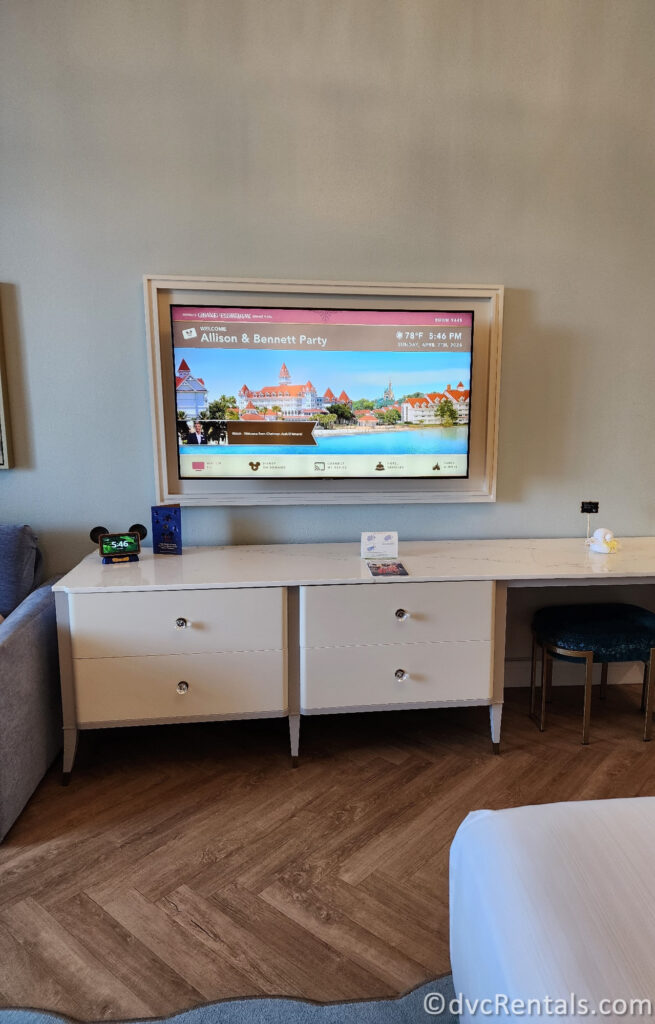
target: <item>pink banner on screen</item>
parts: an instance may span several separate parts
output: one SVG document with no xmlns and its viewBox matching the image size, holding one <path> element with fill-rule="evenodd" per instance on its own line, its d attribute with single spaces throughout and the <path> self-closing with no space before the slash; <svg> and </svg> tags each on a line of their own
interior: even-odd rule
<svg viewBox="0 0 655 1024">
<path fill-rule="evenodd" d="M 392 311 L 336 310 L 312 310 L 259 308 L 191 307 L 172 307 L 172 318 L 174 322 L 196 322 L 200 321 L 232 323 L 332 324 L 337 325 L 440 326 L 472 327 L 472 312 Z"/>
</svg>

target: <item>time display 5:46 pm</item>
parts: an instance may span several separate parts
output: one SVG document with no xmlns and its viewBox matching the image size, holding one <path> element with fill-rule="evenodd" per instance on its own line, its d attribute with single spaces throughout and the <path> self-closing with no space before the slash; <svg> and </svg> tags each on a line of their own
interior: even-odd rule
<svg viewBox="0 0 655 1024">
<path fill-rule="evenodd" d="M 127 554 L 135 554 L 139 552 L 140 548 L 140 541 L 138 535 L 130 533 L 125 534 L 106 534 L 100 541 L 102 555 Z"/>
</svg>

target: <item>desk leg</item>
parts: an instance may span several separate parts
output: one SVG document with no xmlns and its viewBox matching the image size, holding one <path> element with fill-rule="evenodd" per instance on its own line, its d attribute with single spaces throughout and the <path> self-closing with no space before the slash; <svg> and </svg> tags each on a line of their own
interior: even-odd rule
<svg viewBox="0 0 655 1024">
<path fill-rule="evenodd" d="M 63 726 L 63 737 L 64 751 L 62 771 L 62 784 L 67 785 L 70 781 L 71 774 L 76 754 L 78 733 L 76 715 L 69 616 L 68 593 L 56 592 L 55 597 L 60 674 Z"/>
<path fill-rule="evenodd" d="M 655 677 L 655 647 L 650 650 L 650 657 L 647 668 L 645 703 L 644 741 L 650 741 L 652 733 L 653 704 Z"/>
<path fill-rule="evenodd" d="M 490 707 L 490 720 L 492 744 L 494 754 L 500 755 L 501 722 L 502 718 L 503 704 L 492 704 Z"/>
<path fill-rule="evenodd" d="M 537 650 L 537 642 L 535 634 L 533 632 L 532 639 L 531 672 L 530 679 L 530 717 L 536 720 L 536 697 L 537 693 L 536 682 Z"/>
</svg>

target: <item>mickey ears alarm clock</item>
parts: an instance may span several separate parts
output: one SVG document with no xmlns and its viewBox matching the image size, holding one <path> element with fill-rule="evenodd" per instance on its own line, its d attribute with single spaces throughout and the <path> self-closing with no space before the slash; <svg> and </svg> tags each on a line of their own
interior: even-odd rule
<svg viewBox="0 0 655 1024">
<path fill-rule="evenodd" d="M 121 533 L 110 533 L 105 526 L 96 526 L 90 532 L 90 538 L 94 544 L 98 543 L 98 550 L 103 564 L 114 564 L 138 561 L 138 557 L 140 550 L 140 543 L 147 535 L 147 528 L 140 524 L 133 524 L 128 531 Z"/>
</svg>

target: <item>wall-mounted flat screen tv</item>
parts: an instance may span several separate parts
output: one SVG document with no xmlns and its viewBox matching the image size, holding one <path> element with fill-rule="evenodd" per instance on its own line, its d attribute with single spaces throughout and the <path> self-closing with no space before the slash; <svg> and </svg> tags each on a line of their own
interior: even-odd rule
<svg viewBox="0 0 655 1024">
<path fill-rule="evenodd" d="M 146 275 L 144 286 L 157 502 L 190 505 L 301 505 L 495 501 L 503 302 L 504 287 L 421 283 L 315 281 Z"/>
<path fill-rule="evenodd" d="M 180 479 L 363 479 L 367 478 L 466 479 L 469 473 L 471 386 L 474 334 L 474 310 L 437 310 L 298 308 L 172 304 L 170 310 Z"/>
</svg>

